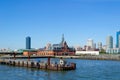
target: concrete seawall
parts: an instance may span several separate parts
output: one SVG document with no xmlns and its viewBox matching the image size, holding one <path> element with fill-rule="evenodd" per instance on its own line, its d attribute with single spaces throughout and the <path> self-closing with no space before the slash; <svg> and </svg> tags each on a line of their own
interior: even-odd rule
<svg viewBox="0 0 120 80">
<path fill-rule="evenodd" d="M 99 55 L 87 55 L 73 56 L 50 56 L 49 57 L 50 57 L 53 58 L 62 58 L 60 57 L 65 58 L 78 59 L 83 59 L 96 60 L 116 60 L 120 61 L 120 54 L 103 54 Z M 12 59 L 15 57 L 11 56 L 7 55 L 8 56 L 4 56 L 0 57 L 0 58 L 4 59 L 2 58 L 7 59 Z M 24 59 L 27 58 L 25 59 L 29 58 L 27 56 L 21 56 L 23 55 L 19 56 L 16 56 L 17 59 Z M 30 58 L 49 58 L 46 56 L 31 56 Z"/>
<path fill-rule="evenodd" d="M 61 58 L 59 57 L 68 58 L 79 59 L 83 59 L 96 60 L 119 60 L 120 62 L 120 54 L 115 55 L 111 55 L 110 53 L 110 55 L 106 54 L 101 54 L 103 55 L 87 55 L 73 56 L 56 56 L 56 58 Z"/>
</svg>

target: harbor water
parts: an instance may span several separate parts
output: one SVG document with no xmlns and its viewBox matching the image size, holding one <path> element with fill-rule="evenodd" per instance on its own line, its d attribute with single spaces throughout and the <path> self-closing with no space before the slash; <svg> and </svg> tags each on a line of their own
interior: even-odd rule
<svg viewBox="0 0 120 80">
<path fill-rule="evenodd" d="M 75 62 L 77 66 L 76 70 L 66 71 L 54 71 L 44 70 L 40 70 L 28 68 L 20 67 L 16 67 L 5 65 L 0 65 L 0 80 L 120 80 L 120 61 L 115 61 L 99 60 L 88 60 L 72 59 L 66 59 L 66 61 L 71 62 Z M 51 59 L 54 61 L 58 61 L 58 59 Z M 35 59 L 38 60 L 46 60 L 44 59 Z"/>
</svg>

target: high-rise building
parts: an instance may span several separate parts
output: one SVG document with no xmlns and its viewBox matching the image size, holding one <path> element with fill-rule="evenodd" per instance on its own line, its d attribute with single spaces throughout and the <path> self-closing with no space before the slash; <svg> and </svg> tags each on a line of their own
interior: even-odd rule
<svg viewBox="0 0 120 80">
<path fill-rule="evenodd" d="M 26 37 L 26 49 L 31 49 L 31 37 L 27 36 L 29 37 Z"/>
<path fill-rule="evenodd" d="M 118 43 L 120 43 L 119 38 L 120 32 L 119 30 L 116 34 L 116 48 L 120 48 L 120 44 Z"/>
<path fill-rule="evenodd" d="M 106 40 L 107 49 L 112 48 L 113 48 L 113 37 L 112 36 L 108 36 Z"/>
<path fill-rule="evenodd" d="M 102 50 L 102 42 L 98 42 L 98 49 L 101 50 Z"/>
<path fill-rule="evenodd" d="M 94 44 L 92 39 L 88 39 L 87 42 L 87 46 L 88 46 L 92 48 L 95 46 L 93 46 Z"/>
<path fill-rule="evenodd" d="M 120 47 L 120 34 L 119 36 L 119 49 Z"/>
<path fill-rule="evenodd" d="M 93 43 L 93 49 L 96 49 L 96 43 Z"/>
</svg>

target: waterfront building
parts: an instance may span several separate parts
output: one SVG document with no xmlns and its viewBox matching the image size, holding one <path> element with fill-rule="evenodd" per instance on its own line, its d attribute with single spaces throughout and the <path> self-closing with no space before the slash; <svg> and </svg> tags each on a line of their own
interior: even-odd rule
<svg viewBox="0 0 120 80">
<path fill-rule="evenodd" d="M 26 37 L 26 49 L 31 49 L 31 37 L 27 36 L 29 37 Z"/>
<path fill-rule="evenodd" d="M 76 51 L 75 55 L 99 55 L 99 51 Z"/>
<path fill-rule="evenodd" d="M 113 37 L 112 36 L 108 36 L 106 39 L 106 41 L 107 49 L 112 48 L 113 48 Z"/>
<path fill-rule="evenodd" d="M 102 49 L 102 42 L 98 42 L 98 48 L 100 52 Z"/>
<path fill-rule="evenodd" d="M 63 55 L 61 56 L 66 55 L 75 55 L 75 48 L 71 47 L 68 46 L 66 41 L 64 39 L 64 34 L 62 37 L 62 41 L 58 44 L 53 44 L 52 47 L 51 45 L 49 49 L 39 49 L 37 53 L 37 55 L 40 55 L 38 56 L 43 55 L 53 55 L 51 56 L 59 55 Z"/>
<path fill-rule="evenodd" d="M 27 50 L 23 52 L 23 55 L 26 56 L 32 56 L 37 55 L 37 51 L 33 50 L 27 51 L 29 50 Z"/>
<path fill-rule="evenodd" d="M 120 32 L 119 30 L 116 34 L 116 48 L 120 48 L 120 43 L 119 38 Z"/>
<path fill-rule="evenodd" d="M 120 54 L 120 48 L 111 48 L 110 50 L 110 48 L 106 50 L 106 53 L 113 54 L 113 53 L 116 54 Z"/>
</svg>

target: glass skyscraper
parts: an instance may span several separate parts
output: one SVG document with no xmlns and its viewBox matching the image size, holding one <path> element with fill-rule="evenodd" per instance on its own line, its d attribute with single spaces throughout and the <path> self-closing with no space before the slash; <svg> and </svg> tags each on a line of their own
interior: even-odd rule
<svg viewBox="0 0 120 80">
<path fill-rule="evenodd" d="M 107 49 L 112 48 L 113 48 L 113 37 L 112 36 L 108 36 L 106 40 Z"/>
<path fill-rule="evenodd" d="M 31 49 L 31 37 L 27 36 L 29 37 L 26 37 L 26 49 Z"/>
<path fill-rule="evenodd" d="M 120 43 L 119 38 L 120 32 L 119 30 L 116 34 L 116 48 L 120 48 Z"/>
</svg>

